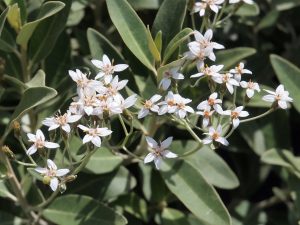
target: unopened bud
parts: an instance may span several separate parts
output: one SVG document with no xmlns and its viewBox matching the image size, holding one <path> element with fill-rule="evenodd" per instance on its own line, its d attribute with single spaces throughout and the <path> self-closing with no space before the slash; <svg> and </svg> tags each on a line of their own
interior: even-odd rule
<svg viewBox="0 0 300 225">
<path fill-rule="evenodd" d="M 13 158 L 15 158 L 14 154 L 10 149 L 8 146 L 4 145 L 3 147 L 2 145 L 1 151 L 5 153 L 8 157 Z"/>
<path fill-rule="evenodd" d="M 20 136 L 20 132 L 21 128 L 20 123 L 18 121 L 14 121 L 13 124 L 13 128 L 15 137 L 19 137 Z"/>
<path fill-rule="evenodd" d="M 61 183 L 59 186 L 59 190 L 61 194 L 65 192 L 67 188 L 66 184 L 65 183 Z"/>
<path fill-rule="evenodd" d="M 64 181 L 66 182 L 70 182 L 74 181 L 77 177 L 77 175 L 70 175 L 66 177 Z"/>
<path fill-rule="evenodd" d="M 47 185 L 49 185 L 51 180 L 51 177 L 47 176 L 44 176 L 43 179 L 43 183 Z"/>
</svg>

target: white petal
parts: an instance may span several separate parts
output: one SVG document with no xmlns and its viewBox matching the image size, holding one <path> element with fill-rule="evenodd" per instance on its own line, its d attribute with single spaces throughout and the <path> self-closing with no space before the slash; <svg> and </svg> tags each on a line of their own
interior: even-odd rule
<svg viewBox="0 0 300 225">
<path fill-rule="evenodd" d="M 59 127 L 61 126 L 58 124 L 53 124 L 49 127 L 48 131 L 50 131 L 58 128 Z"/>
<path fill-rule="evenodd" d="M 27 155 L 31 155 L 35 153 L 37 150 L 36 146 L 34 145 L 33 145 L 27 150 L 26 154 L 27 152 Z"/>
<path fill-rule="evenodd" d="M 38 168 L 35 168 L 35 171 L 41 174 L 45 174 L 49 171 L 48 170 L 47 168 L 36 167 Z"/>
<path fill-rule="evenodd" d="M 50 181 L 50 186 L 52 190 L 52 191 L 56 191 L 58 186 L 58 179 L 55 177 L 53 177 Z"/>
<path fill-rule="evenodd" d="M 148 136 L 144 137 L 146 138 L 147 143 L 149 147 L 153 149 L 157 148 L 158 144 L 154 139 Z"/>
<path fill-rule="evenodd" d="M 57 170 L 57 166 L 56 165 L 51 159 L 47 159 L 47 165 L 49 169 Z"/>
<path fill-rule="evenodd" d="M 60 177 L 65 175 L 69 173 L 71 171 L 68 169 L 60 169 L 56 171 L 56 176 Z"/>
<path fill-rule="evenodd" d="M 124 70 L 128 68 L 128 65 L 126 64 L 118 64 L 114 66 L 114 71 L 119 72 Z"/>
<path fill-rule="evenodd" d="M 160 95 L 155 94 L 155 95 L 151 97 L 150 101 L 153 103 L 154 103 L 160 100 L 162 96 Z"/>
<path fill-rule="evenodd" d="M 62 128 L 66 133 L 70 133 L 71 129 L 69 124 L 66 124 L 62 126 Z"/>
<path fill-rule="evenodd" d="M 283 109 L 286 109 L 287 108 L 287 104 L 286 101 L 279 100 L 278 103 L 279 107 Z"/>
<path fill-rule="evenodd" d="M 27 133 L 27 135 L 29 139 L 29 141 L 36 142 L 36 140 L 37 140 L 35 135 L 31 133 Z"/>
<path fill-rule="evenodd" d="M 178 157 L 178 155 L 168 150 L 166 150 L 162 152 L 162 155 L 167 158 L 174 158 Z"/>
<path fill-rule="evenodd" d="M 138 115 L 138 119 L 140 119 L 148 115 L 149 114 L 149 110 L 144 108 L 143 108 L 139 111 Z"/>
<path fill-rule="evenodd" d="M 168 137 L 168 138 L 164 140 L 161 144 L 161 148 L 164 149 L 168 148 L 171 144 L 173 139 L 173 137 Z"/>
<path fill-rule="evenodd" d="M 224 137 L 220 137 L 216 139 L 216 141 L 226 146 L 230 144 L 229 143 Z"/>
<path fill-rule="evenodd" d="M 206 137 L 208 138 L 203 139 L 203 144 L 210 144 L 212 142 L 212 138 L 210 137 Z"/>
<path fill-rule="evenodd" d="M 89 128 L 82 125 L 78 125 L 77 127 L 84 131 L 89 131 Z"/>
<path fill-rule="evenodd" d="M 265 97 L 264 95 L 262 99 L 265 101 L 270 102 L 274 102 L 275 100 L 275 96 L 273 95 L 265 95 Z"/>
<path fill-rule="evenodd" d="M 246 92 L 246 96 L 247 94 L 248 98 L 252 98 L 254 94 L 254 90 L 252 89 L 247 89 Z"/>
<path fill-rule="evenodd" d="M 59 144 L 51 142 L 45 141 L 44 147 L 45 146 L 47 148 L 58 148 L 59 146 Z"/>
<path fill-rule="evenodd" d="M 104 64 L 107 65 L 111 65 L 111 61 L 110 60 L 106 54 L 104 54 L 102 59 Z"/>
<path fill-rule="evenodd" d="M 101 140 L 99 136 L 94 136 L 96 137 L 93 137 L 91 141 L 95 146 L 100 147 L 101 145 Z"/>
<path fill-rule="evenodd" d="M 246 111 L 241 111 L 239 115 L 239 117 L 245 117 L 249 116 L 249 113 Z"/>
<path fill-rule="evenodd" d="M 232 121 L 234 129 L 235 127 L 236 129 L 239 125 L 240 121 L 238 118 L 234 118 Z"/>
<path fill-rule="evenodd" d="M 159 170 L 160 169 L 162 160 L 161 157 L 156 157 L 155 159 L 154 157 L 154 162 L 157 170 Z"/>
<path fill-rule="evenodd" d="M 153 161 L 156 156 L 154 153 L 150 153 L 144 158 L 144 162 L 145 164 Z"/>
<path fill-rule="evenodd" d="M 67 119 L 67 123 L 72 123 L 76 122 L 81 119 L 82 115 L 70 115 L 72 116 L 68 116 Z"/>
<path fill-rule="evenodd" d="M 171 84 L 171 80 L 169 79 L 164 78 L 164 80 L 163 78 L 161 84 L 163 85 L 161 85 L 163 90 L 167 90 Z"/>
<path fill-rule="evenodd" d="M 36 138 L 41 140 L 45 140 L 45 137 L 43 133 L 39 128 L 36 132 Z"/>
<path fill-rule="evenodd" d="M 204 38 L 209 41 L 212 39 L 213 35 L 213 33 L 211 29 L 210 29 L 206 31 L 204 35 Z"/>
<path fill-rule="evenodd" d="M 93 138 L 93 136 L 86 134 L 83 139 L 83 144 L 84 144 L 91 141 Z"/>
<path fill-rule="evenodd" d="M 94 64 L 96 67 L 101 69 L 103 66 L 103 62 L 99 60 L 91 60 L 92 64 Z"/>
</svg>

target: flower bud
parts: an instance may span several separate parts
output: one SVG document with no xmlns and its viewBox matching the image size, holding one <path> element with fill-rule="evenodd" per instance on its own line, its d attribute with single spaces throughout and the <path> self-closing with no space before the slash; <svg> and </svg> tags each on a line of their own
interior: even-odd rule
<svg viewBox="0 0 300 225">
<path fill-rule="evenodd" d="M 59 186 L 59 190 L 62 195 L 65 191 L 66 191 L 67 187 L 65 183 L 61 183 Z"/>
<path fill-rule="evenodd" d="M 18 121 L 14 121 L 13 124 L 13 128 L 15 137 L 18 138 L 20 136 L 20 132 L 21 128 L 20 123 Z"/>
<path fill-rule="evenodd" d="M 66 177 L 64 181 L 66 182 L 70 182 L 74 181 L 77 177 L 77 175 L 70 175 Z"/>
<path fill-rule="evenodd" d="M 43 183 L 47 185 L 49 185 L 51 180 L 51 177 L 47 176 L 44 176 L 43 179 Z"/>
<path fill-rule="evenodd" d="M 15 156 L 13 152 L 12 152 L 8 146 L 4 145 L 3 147 L 2 145 L 1 151 L 5 153 L 8 157 L 13 158 L 15 158 Z"/>
</svg>

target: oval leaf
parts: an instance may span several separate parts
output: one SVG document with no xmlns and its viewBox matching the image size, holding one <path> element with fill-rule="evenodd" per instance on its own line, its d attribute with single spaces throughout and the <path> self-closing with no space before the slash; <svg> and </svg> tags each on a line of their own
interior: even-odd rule
<svg viewBox="0 0 300 225">
<path fill-rule="evenodd" d="M 37 20 L 27 23 L 22 27 L 17 37 L 17 43 L 21 45 L 25 48 L 27 47 L 27 44 L 37 26 L 38 26 L 40 22 L 51 16 L 55 14 L 64 8 L 65 4 L 61 2 L 57 1 L 49 1 L 42 5 Z"/>
<path fill-rule="evenodd" d="M 213 187 L 208 184 L 202 176 L 198 169 L 192 166 L 192 165 L 181 160 L 174 161 L 166 160 L 162 165 L 161 174 L 168 187 L 191 212 L 205 224 L 210 225 L 231 225 L 231 219 L 229 214 L 222 201 L 217 193 Z"/>
<path fill-rule="evenodd" d="M 88 225 L 93 225 L 97 224 L 106 225 L 125 225 L 127 222 L 125 218 L 111 209 L 105 206 L 99 202 L 90 197 L 86 196 L 74 195 L 66 195 L 56 199 L 47 209 L 43 211 L 43 216 L 52 222 L 62 225 L 70 225 L 68 224 L 77 225 L 83 224 Z"/>
<path fill-rule="evenodd" d="M 279 80 L 285 87 L 285 89 L 289 91 L 292 98 L 294 99 L 293 104 L 299 113 L 300 111 L 300 69 L 293 64 L 291 63 L 287 60 L 279 56 L 275 55 L 271 55 L 270 57 L 272 66 Z"/>
<path fill-rule="evenodd" d="M 132 8 L 127 1 L 123 0 L 108 0 L 107 3 L 108 10 L 112 21 L 116 27 L 122 38 L 124 42 L 131 51 L 145 66 L 154 71 L 155 69 L 153 66 L 154 60 L 152 55 L 149 49 L 147 35 L 147 30 L 143 23 L 136 13 Z"/>
</svg>

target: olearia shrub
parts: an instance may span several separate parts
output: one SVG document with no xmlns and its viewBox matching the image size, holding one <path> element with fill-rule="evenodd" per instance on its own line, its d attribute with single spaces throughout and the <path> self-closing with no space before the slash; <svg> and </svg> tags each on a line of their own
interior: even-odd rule
<svg viewBox="0 0 300 225">
<path fill-rule="evenodd" d="M 238 26 L 249 17 L 257 16 L 260 4 L 250 0 L 208 0 L 194 1 L 180 0 L 142 1 L 111 0 L 101 1 L 11 1 L 7 0 L 0 4 L 2 11 L 0 18 L 0 72 L 1 146 L 0 183 L 0 224 L 39 224 L 164 224 L 230 225 L 235 224 L 293 224 L 300 219 L 299 204 L 299 188 L 299 160 L 291 151 L 279 149 L 282 145 L 272 145 L 271 141 L 281 135 L 282 130 L 266 130 L 260 122 L 269 117 L 273 118 L 268 126 L 280 124 L 292 102 L 299 111 L 299 69 L 279 56 L 271 55 L 271 62 L 278 79 L 273 82 L 274 89 L 260 83 L 252 70 L 257 71 L 245 58 L 256 53 L 255 49 L 244 47 L 226 49 L 227 44 L 233 26 Z M 242 198 L 247 194 L 224 194 L 220 189 L 229 190 L 247 186 L 247 174 L 234 164 L 243 164 L 243 160 L 236 157 L 222 159 L 218 152 L 239 152 L 240 148 L 253 150 L 249 167 L 258 167 L 257 156 L 261 157 L 265 170 L 255 175 L 264 180 L 270 172 L 270 165 L 281 166 L 279 173 L 288 185 L 284 188 L 273 188 L 274 195 L 255 204 Z M 263 210 L 277 204 L 286 204 L 285 212 L 279 221 L 286 222 L 272 223 L 272 215 Z M 136 12 L 140 8 L 159 9 L 149 27 L 145 25 Z M 89 10 L 92 10 L 97 30 L 88 27 Z M 272 26 L 272 19 L 263 18 L 257 29 Z M 87 36 L 78 31 L 78 25 L 84 25 Z M 257 188 L 253 182 L 253 190 Z"/>
</svg>

